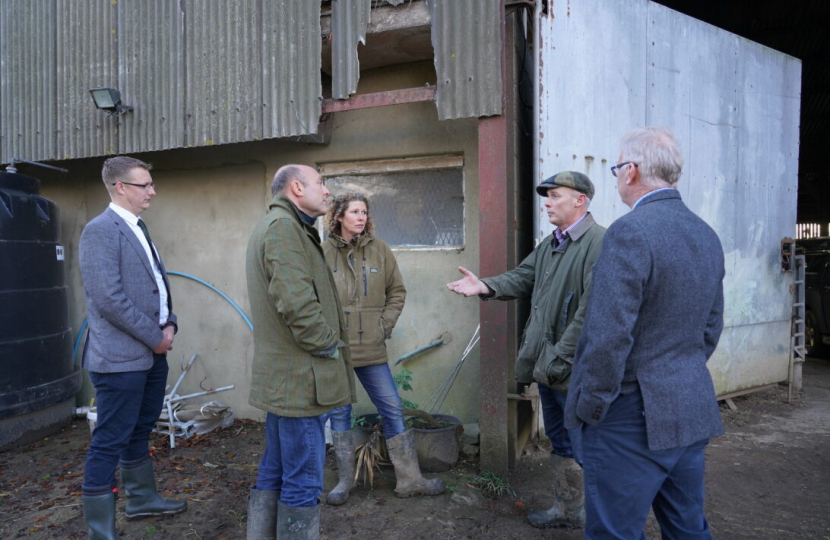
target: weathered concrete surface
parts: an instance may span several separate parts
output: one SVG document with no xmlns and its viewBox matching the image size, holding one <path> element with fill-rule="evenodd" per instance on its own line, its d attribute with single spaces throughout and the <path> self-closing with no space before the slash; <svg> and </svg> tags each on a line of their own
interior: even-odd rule
<svg viewBox="0 0 830 540">
<path fill-rule="evenodd" d="M 388 347 L 390 360 L 427 344 L 446 331 L 453 332 L 453 342 L 413 358 L 401 366 L 413 371 L 414 391 L 403 397 L 423 405 L 439 386 L 460 357 L 479 320 L 479 302 L 454 296 L 443 285 L 456 277 L 459 264 L 478 272 L 478 166 L 476 120 L 439 121 L 433 103 L 416 104 L 338 113 L 330 118 L 331 143 L 327 146 L 286 141 L 268 141 L 140 154 L 135 156 L 153 163 L 158 195 L 144 216 L 169 270 L 188 273 L 213 284 L 249 311 L 243 261 L 249 234 L 270 200 L 269 183 L 278 167 L 293 162 L 317 165 L 327 162 L 454 154 L 464 157 L 465 247 L 459 250 L 395 250 L 409 293 L 407 303 Z M 238 314 L 225 301 L 205 287 L 179 277 L 170 278 L 180 330 L 171 353 L 169 383 L 174 384 L 180 373 L 180 363 L 197 352 L 200 356 L 178 394 L 198 392 L 201 379 L 205 388 L 237 384 L 236 389 L 214 397 L 232 406 L 237 417 L 262 419 L 262 413 L 246 404 L 250 385 L 251 333 Z M 67 178 L 44 178 L 42 194 L 61 205 L 67 260 L 67 281 L 71 288 L 70 313 L 72 326 L 77 332 L 85 316 L 84 294 L 77 266 L 77 243 L 84 224 L 105 209 L 109 201 L 100 177 L 101 158 L 59 163 L 72 171 Z M 435 75 L 431 63 L 424 62 L 363 73 L 357 93 L 368 93 L 435 83 Z M 478 420 L 478 350 L 469 356 L 442 411 L 470 422 Z M 356 413 L 375 410 L 361 389 Z M 78 401 L 87 405 L 93 393 L 88 385 Z"/>
</svg>

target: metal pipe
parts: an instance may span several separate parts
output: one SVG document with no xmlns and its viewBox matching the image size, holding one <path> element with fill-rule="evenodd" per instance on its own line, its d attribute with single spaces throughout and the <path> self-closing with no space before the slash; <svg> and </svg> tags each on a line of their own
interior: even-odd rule
<svg viewBox="0 0 830 540">
<path fill-rule="evenodd" d="M 429 344 L 419 348 L 406 354 L 402 356 L 396 361 L 394 365 L 398 365 L 402 362 L 410 358 L 428 350 L 444 344 L 444 339 L 439 339 Z"/>
<path fill-rule="evenodd" d="M 13 157 L 10 164 L 6 170 L 13 173 L 17 170 L 14 164 L 23 163 L 46 168 L 58 171 L 64 173 L 70 172 L 66 169 L 37 162 L 22 159 L 17 157 Z"/>
<path fill-rule="evenodd" d="M 202 396 L 209 395 L 224 391 L 230 390 L 235 388 L 235 385 L 229 385 L 231 386 L 221 387 L 213 390 L 191 394 L 184 396 L 180 396 L 170 399 L 171 403 L 176 402 L 183 401 L 190 398 Z"/>
<path fill-rule="evenodd" d="M 540 61 L 542 52 L 541 21 L 541 2 L 538 3 L 534 11 L 533 26 L 533 36 L 534 40 L 533 49 L 533 79 L 531 83 L 533 86 L 533 113 L 532 158 L 532 170 L 534 191 L 536 186 L 541 182 L 540 174 L 540 166 L 539 159 L 541 154 L 540 127 L 541 83 L 541 76 Z M 538 218 L 538 211 L 534 215 L 534 230 L 540 230 L 536 222 Z M 536 201 L 536 196 L 534 192 L 533 199 Z"/>
<path fill-rule="evenodd" d="M 183 369 L 181 374 L 179 378 L 171 391 L 170 390 L 169 396 L 172 398 L 175 394 L 181 384 L 188 373 L 190 368 L 193 364 L 198 355 L 199 354 L 193 354 L 191 358 Z"/>
</svg>

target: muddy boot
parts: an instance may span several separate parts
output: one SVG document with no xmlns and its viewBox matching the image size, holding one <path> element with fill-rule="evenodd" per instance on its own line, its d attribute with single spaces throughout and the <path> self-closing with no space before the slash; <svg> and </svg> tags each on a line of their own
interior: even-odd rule
<svg viewBox="0 0 830 540">
<path fill-rule="evenodd" d="M 158 494 L 155 483 L 152 461 L 148 458 L 134 462 L 121 462 L 121 479 L 126 492 L 127 500 L 125 512 L 128 519 L 134 519 L 143 517 L 178 513 L 184 511 L 187 505 L 186 501 L 182 501 L 174 499 L 165 499 Z"/>
<path fill-rule="evenodd" d="M 249 502 L 247 520 L 247 540 L 275 540 L 277 533 L 277 512 L 280 490 L 259 490 L 252 487 L 249 497 Z"/>
<path fill-rule="evenodd" d="M 278 505 L 277 524 L 277 540 L 319 540 L 320 516 L 321 505 L 310 507 L 290 507 L 280 502 Z"/>
<path fill-rule="evenodd" d="M 583 476 L 582 468 L 576 463 L 574 459 L 552 454 L 553 468 L 553 485 L 555 502 L 549 509 L 532 511 L 528 515 L 528 521 L 531 526 L 538 528 L 562 527 L 581 528 L 585 526 L 585 518 Z"/>
<path fill-rule="evenodd" d="M 394 467 L 397 480 L 395 492 L 396 496 L 403 498 L 419 495 L 435 495 L 444 492 L 444 482 L 439 479 L 424 479 L 421 473 L 415 446 L 414 433 L 411 429 L 386 440 L 389 455 Z"/>
<path fill-rule="evenodd" d="M 110 486 L 102 489 L 100 493 L 88 494 L 83 494 L 83 503 L 84 517 L 88 527 L 88 540 L 118 540 L 115 527 L 116 503 L 116 494 Z"/>
<path fill-rule="evenodd" d="M 331 433 L 336 458 L 339 481 L 335 488 L 331 490 L 326 499 L 326 503 L 332 505 L 342 505 L 347 501 L 350 491 L 354 487 L 355 465 L 355 449 L 353 433 L 351 430 L 345 431 L 333 431 Z"/>
</svg>

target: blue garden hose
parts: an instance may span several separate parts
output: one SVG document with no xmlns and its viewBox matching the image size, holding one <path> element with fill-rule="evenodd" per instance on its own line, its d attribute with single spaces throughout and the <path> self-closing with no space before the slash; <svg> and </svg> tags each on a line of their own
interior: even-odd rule
<svg viewBox="0 0 830 540">
<path fill-rule="evenodd" d="M 249 318 L 237 304 L 225 294 L 211 284 L 199 278 L 186 274 L 172 271 L 168 271 L 167 274 L 187 278 L 197 282 L 207 287 L 218 294 L 230 304 L 238 312 L 253 333 L 253 325 Z M 74 365 L 82 337 L 88 325 L 88 318 L 85 318 L 75 341 L 72 356 L 72 363 Z"/>
<path fill-rule="evenodd" d="M 166 274 L 184 277 L 190 279 L 206 286 L 218 294 L 230 304 L 240 315 L 244 320 L 253 333 L 253 325 L 249 318 L 237 304 L 225 294 L 211 284 L 193 276 L 179 272 L 169 271 Z"/>
</svg>

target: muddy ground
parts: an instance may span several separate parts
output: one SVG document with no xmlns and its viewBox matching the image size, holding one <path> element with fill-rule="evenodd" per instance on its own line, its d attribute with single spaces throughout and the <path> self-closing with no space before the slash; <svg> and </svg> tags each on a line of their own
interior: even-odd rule
<svg viewBox="0 0 830 540">
<path fill-rule="evenodd" d="M 804 365 L 804 395 L 794 404 L 787 404 L 785 386 L 735 399 L 738 411 L 722 410 L 728 434 L 713 441 L 707 451 L 707 513 L 715 539 L 830 539 L 830 361 L 818 359 Z M 322 537 L 333 539 L 420 538 L 581 539 L 581 531 L 535 530 L 524 523 L 528 509 L 549 503 L 549 468 L 545 443 L 530 448 L 509 481 L 516 495 L 489 499 L 471 485 L 479 472 L 475 460 L 461 462 L 454 470 L 440 475 L 451 489 L 443 496 L 402 500 L 393 496 L 394 477 L 389 469 L 382 472 L 373 489 L 358 487 L 344 507 L 323 507 Z M 118 529 L 123 539 L 244 539 L 247 497 L 263 447 L 262 425 L 238 420 L 232 427 L 190 440 L 172 452 L 163 438 L 154 439 L 159 486 L 164 495 L 187 498 L 189 511 L 177 516 L 128 522 L 123 516 L 123 498 L 119 503 Z M 87 537 L 79 503 L 83 461 L 90 434 L 85 421 L 76 421 L 58 434 L 28 446 L 0 454 L 0 538 L 82 539 Z M 333 461 L 329 455 L 326 473 L 326 489 L 335 485 Z M 660 538 L 652 519 L 646 528 L 649 540 Z"/>
</svg>

